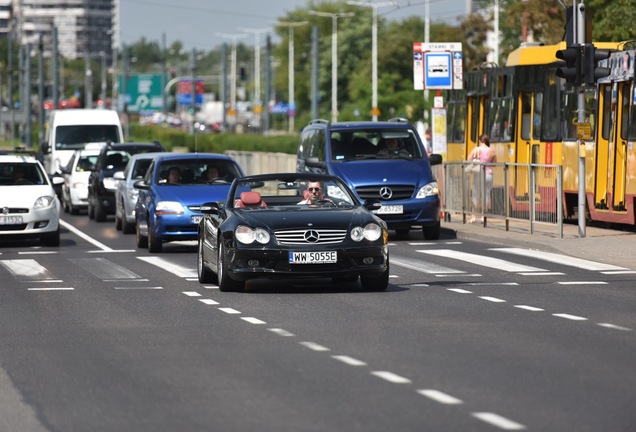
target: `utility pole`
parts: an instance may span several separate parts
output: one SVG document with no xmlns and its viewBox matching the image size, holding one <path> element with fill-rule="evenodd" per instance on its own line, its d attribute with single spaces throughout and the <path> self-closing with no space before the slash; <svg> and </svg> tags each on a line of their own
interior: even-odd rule
<svg viewBox="0 0 636 432">
<path fill-rule="evenodd" d="M 197 60 L 196 55 L 197 57 L 196 49 L 193 47 L 191 55 L 191 105 L 191 118 L 190 131 L 192 135 L 196 133 L 195 125 L 196 117 L 196 81 Z"/>
<path fill-rule="evenodd" d="M 40 33 L 38 41 L 38 112 L 38 145 L 41 145 L 43 143 L 44 131 L 44 70 L 43 47 L 43 37 Z"/>
<path fill-rule="evenodd" d="M 32 45 L 28 42 L 26 46 L 25 57 L 24 89 L 25 93 L 23 107 L 25 118 L 25 141 L 27 148 L 32 148 L 32 126 L 31 99 L 32 91 L 31 86 L 32 82 L 31 77 L 32 73 L 31 68 L 31 57 Z"/>
<path fill-rule="evenodd" d="M 216 35 L 220 37 L 232 40 L 231 62 L 230 69 L 230 107 L 227 113 L 228 117 L 233 117 L 233 123 L 235 127 L 237 120 L 236 99 L 237 86 L 236 79 L 237 55 L 237 39 L 247 37 L 247 34 L 235 34 L 217 33 Z"/>
<path fill-rule="evenodd" d="M 290 134 L 294 133 L 295 127 L 294 122 L 296 113 L 295 100 L 295 82 L 294 53 L 294 28 L 300 26 L 307 24 L 306 20 L 301 22 L 278 22 L 279 26 L 288 27 L 289 32 L 288 51 L 288 107 L 289 129 Z"/>
</svg>

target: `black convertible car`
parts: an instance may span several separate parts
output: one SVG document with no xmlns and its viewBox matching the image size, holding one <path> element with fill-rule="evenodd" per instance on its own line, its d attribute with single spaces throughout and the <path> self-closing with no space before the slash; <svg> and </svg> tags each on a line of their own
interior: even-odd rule
<svg viewBox="0 0 636 432">
<path fill-rule="evenodd" d="M 335 176 L 298 173 L 257 175 L 238 178 L 232 182 L 226 201 L 205 203 L 200 209 L 204 216 L 199 224 L 197 269 L 199 281 L 203 283 L 217 282 L 221 291 L 243 291 L 247 280 L 260 278 L 275 279 L 304 278 L 331 278 L 337 282 L 352 282 L 360 279 L 363 290 L 382 291 L 388 287 L 389 267 L 388 230 L 384 221 L 371 212 L 380 208 L 380 200 L 370 200 L 362 204 L 342 181 Z"/>
</svg>

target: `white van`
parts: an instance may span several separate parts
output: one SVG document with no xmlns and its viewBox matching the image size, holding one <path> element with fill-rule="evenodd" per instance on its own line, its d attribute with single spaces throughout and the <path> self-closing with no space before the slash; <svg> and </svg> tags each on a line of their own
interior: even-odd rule
<svg viewBox="0 0 636 432">
<path fill-rule="evenodd" d="M 64 109 L 52 111 L 47 126 L 45 141 L 42 145 L 43 164 L 48 174 L 59 172 L 61 167 L 65 167 L 76 149 L 84 149 L 89 143 L 119 143 L 125 141 L 120 120 L 117 111 L 102 109 Z"/>
</svg>

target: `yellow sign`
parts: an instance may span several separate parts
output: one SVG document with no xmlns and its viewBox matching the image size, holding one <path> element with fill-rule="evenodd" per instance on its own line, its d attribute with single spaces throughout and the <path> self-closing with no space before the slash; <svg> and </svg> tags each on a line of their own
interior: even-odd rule
<svg viewBox="0 0 636 432">
<path fill-rule="evenodd" d="M 227 115 L 231 116 L 235 116 L 236 115 L 236 111 L 232 108 L 230 108 L 229 110 L 228 108 Z"/>
<path fill-rule="evenodd" d="M 381 113 L 378 107 L 373 107 L 371 111 L 371 115 L 375 116 L 379 116 Z"/>
<path fill-rule="evenodd" d="M 591 128 L 591 124 L 588 122 L 580 122 L 578 123 L 577 124 L 577 139 L 582 140 L 590 140 L 592 139 Z"/>
</svg>

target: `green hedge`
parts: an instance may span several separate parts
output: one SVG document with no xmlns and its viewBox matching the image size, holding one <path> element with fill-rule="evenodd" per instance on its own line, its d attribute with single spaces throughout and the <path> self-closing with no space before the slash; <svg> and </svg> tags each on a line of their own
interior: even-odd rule
<svg viewBox="0 0 636 432">
<path fill-rule="evenodd" d="M 222 133 L 205 133 L 193 135 L 179 129 L 167 128 L 159 126 L 152 126 L 130 125 L 130 141 L 147 141 L 158 140 L 169 150 L 176 148 L 186 148 L 190 151 L 221 153 L 227 150 L 268 152 L 277 152 L 291 154 L 296 154 L 299 140 L 299 135 L 269 135 Z"/>
</svg>

